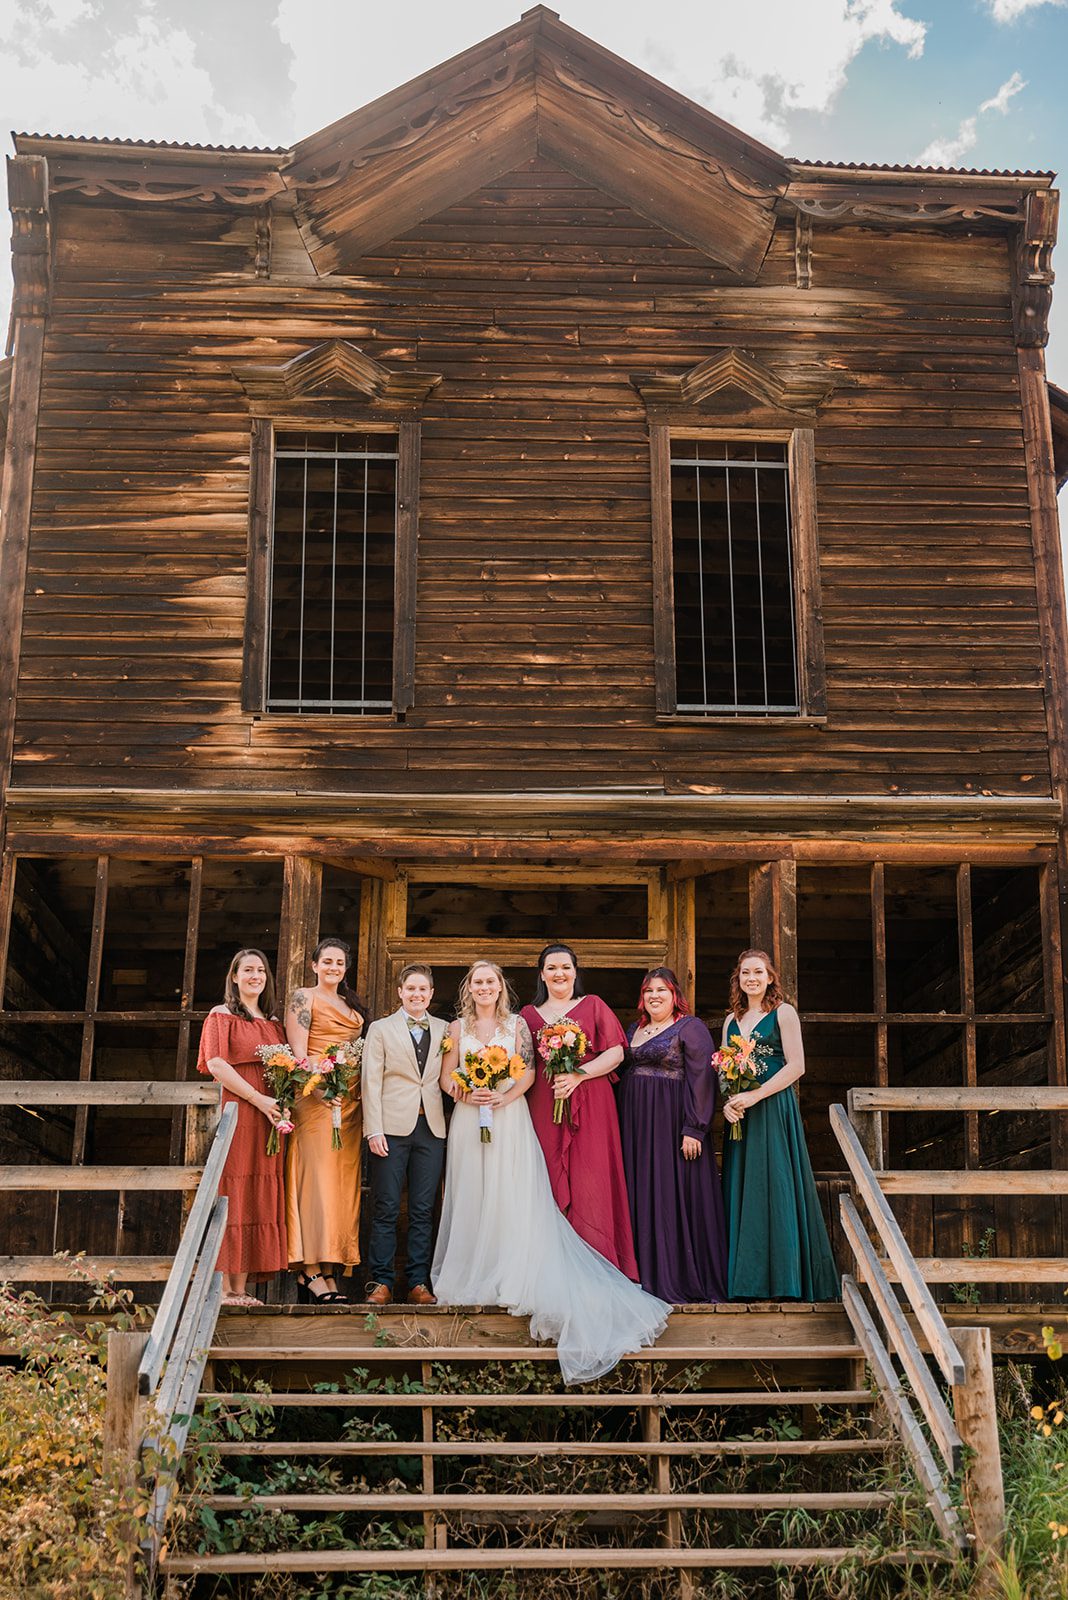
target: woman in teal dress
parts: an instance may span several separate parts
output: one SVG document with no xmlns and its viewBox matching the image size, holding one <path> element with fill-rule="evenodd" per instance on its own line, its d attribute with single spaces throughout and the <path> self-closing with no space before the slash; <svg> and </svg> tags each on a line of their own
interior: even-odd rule
<svg viewBox="0 0 1068 1600">
<path fill-rule="evenodd" d="M 760 1046 L 759 1086 L 728 1098 L 723 1111 L 728 1124 L 741 1124 L 742 1138 L 725 1137 L 722 1174 L 728 1233 L 728 1298 L 735 1300 L 783 1300 L 822 1301 L 840 1298 L 839 1280 L 818 1198 L 794 1087 L 805 1071 L 800 1021 L 796 1009 L 786 1001 L 768 954 L 749 949 L 740 956 L 731 980 L 730 1006 L 723 1033 L 724 1046 L 739 1038 L 755 1038 Z"/>
</svg>

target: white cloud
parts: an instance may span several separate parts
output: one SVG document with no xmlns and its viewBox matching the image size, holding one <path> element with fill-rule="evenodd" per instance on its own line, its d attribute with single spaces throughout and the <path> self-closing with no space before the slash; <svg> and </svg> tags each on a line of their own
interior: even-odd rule
<svg viewBox="0 0 1068 1600">
<path fill-rule="evenodd" d="M 867 44 L 900 47 L 912 58 L 923 54 L 926 24 L 906 14 L 908 0 L 768 0 L 737 6 L 695 4 L 695 0 L 661 0 L 656 9 L 656 36 L 651 39 L 648 10 L 599 0 L 568 0 L 562 19 L 755 136 L 782 149 L 791 142 L 788 117 L 798 111 L 827 112 L 846 82 L 849 67 Z M 276 27 L 292 54 L 296 137 L 307 134 L 515 20 L 519 6 L 496 0 L 466 0 L 463 8 L 408 4 L 410 28 L 399 29 L 389 8 L 354 7 L 349 0 L 317 0 L 318 30 L 309 29 L 307 0 L 279 0 Z M 332 40 L 329 52 L 321 48 L 324 35 Z"/>
<path fill-rule="evenodd" d="M 979 113 L 995 110 L 1007 115 L 1011 99 L 1026 87 L 1026 82 L 1018 71 L 1014 71 L 1010 78 L 999 88 L 995 95 L 982 103 L 979 108 Z"/>
<path fill-rule="evenodd" d="M 235 114 L 217 103 L 211 77 L 195 60 L 195 44 L 189 33 L 159 17 L 151 0 L 144 0 L 135 8 L 106 6 L 97 0 L 7 0 L 0 8 L 0 99 L 9 125 L 26 131 L 92 133 L 102 136 L 230 143 L 264 143 L 261 125 L 247 114 Z"/>
<path fill-rule="evenodd" d="M 979 139 L 979 117 L 994 110 L 1007 115 L 1012 99 L 1026 87 L 1026 82 L 1017 70 L 1009 77 L 992 96 L 980 104 L 977 112 L 961 120 L 956 135 L 931 141 L 917 158 L 918 164 L 939 167 L 952 167 L 960 164 L 965 156 L 974 148 Z"/>
<path fill-rule="evenodd" d="M 1010 24 L 1016 21 L 1027 12 L 1048 4 L 1064 6 L 1068 0 L 986 0 L 995 23 Z"/>
</svg>

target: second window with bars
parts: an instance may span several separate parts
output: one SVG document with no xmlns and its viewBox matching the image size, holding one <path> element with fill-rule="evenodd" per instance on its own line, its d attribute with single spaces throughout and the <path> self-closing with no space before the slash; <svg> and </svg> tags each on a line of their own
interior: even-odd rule
<svg viewBox="0 0 1068 1600">
<path fill-rule="evenodd" d="M 394 606 L 397 524 L 398 441 L 395 433 L 331 432 L 278 433 L 275 444 L 266 707 L 270 712 L 380 714 L 393 708 Z"/>
</svg>

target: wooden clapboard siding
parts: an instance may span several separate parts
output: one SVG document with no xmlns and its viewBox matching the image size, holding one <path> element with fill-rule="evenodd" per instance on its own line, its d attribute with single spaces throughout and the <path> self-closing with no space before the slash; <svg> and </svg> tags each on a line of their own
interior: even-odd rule
<svg viewBox="0 0 1068 1600">
<path fill-rule="evenodd" d="M 106 198 L 57 200 L 55 280 L 45 349 L 13 781 L 190 787 L 437 790 L 480 783 L 535 788 L 652 781 L 751 792 L 1044 794 L 1050 786 L 1037 603 L 1006 244 L 999 236 L 815 227 L 811 289 L 795 287 L 793 224 L 779 223 L 756 285 L 747 285 L 613 198 L 539 158 L 374 251 L 351 278 L 257 277 L 252 217 L 193 202 L 137 207 Z M 254 719 L 240 711 L 250 424 L 233 363 L 285 359 L 329 338 L 346 338 L 389 367 L 413 363 L 444 375 L 423 420 L 415 706 L 402 727 L 387 719 Z M 631 372 L 680 372 L 731 343 L 767 356 L 791 351 L 832 361 L 843 380 L 817 417 L 816 458 L 828 708 L 827 724 L 659 724 L 654 711 L 648 427 Z"/>
</svg>

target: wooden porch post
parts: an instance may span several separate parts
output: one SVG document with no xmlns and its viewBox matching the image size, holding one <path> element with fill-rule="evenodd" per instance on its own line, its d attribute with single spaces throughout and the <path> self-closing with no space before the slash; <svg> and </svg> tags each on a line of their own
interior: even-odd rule
<svg viewBox="0 0 1068 1600">
<path fill-rule="evenodd" d="M 693 1010 L 696 1003 L 696 904 L 695 877 L 689 876 L 668 882 L 666 887 L 667 903 L 667 963 L 675 972 L 682 990 Z"/>
<path fill-rule="evenodd" d="M 749 876 L 750 936 L 753 947 L 767 950 L 778 970 L 784 990 L 791 999 L 796 998 L 798 970 L 797 951 L 796 862 L 792 859 L 778 859 L 750 866 Z"/>
<path fill-rule="evenodd" d="M 280 1007 L 284 1005 L 289 994 L 304 983 L 307 975 L 307 962 L 317 940 L 320 914 L 322 868 L 320 862 L 302 856 L 285 856 L 284 876 L 280 926 L 277 976 Z"/>
<path fill-rule="evenodd" d="M 1005 1532 L 1005 1503 L 993 1377 L 990 1328 L 986 1327 L 953 1328 L 952 1337 L 965 1364 L 965 1382 L 953 1390 L 954 1413 L 958 1431 L 964 1443 L 972 1452 L 965 1479 L 965 1499 L 971 1513 L 978 1554 L 990 1558 L 1002 1555 Z"/>
<path fill-rule="evenodd" d="M 106 1393 L 103 1448 L 105 1470 L 114 1468 L 128 1490 L 133 1490 L 138 1474 L 145 1405 L 138 1392 L 138 1367 L 149 1337 L 148 1333 L 110 1330 L 107 1338 Z M 141 1592 L 136 1573 L 136 1557 L 131 1555 L 125 1575 L 125 1589 L 128 1600 L 134 1600 Z M 133 1518 L 128 1531 L 131 1542 L 136 1544 L 140 1523 Z"/>
</svg>

